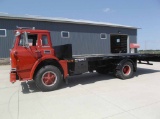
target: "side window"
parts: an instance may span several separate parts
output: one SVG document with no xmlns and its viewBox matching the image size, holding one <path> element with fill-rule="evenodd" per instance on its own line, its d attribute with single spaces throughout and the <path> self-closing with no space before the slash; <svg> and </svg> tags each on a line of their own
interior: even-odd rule
<svg viewBox="0 0 160 119">
<path fill-rule="evenodd" d="M 0 29 L 0 37 L 6 37 L 7 36 L 6 31 L 6 29 Z"/>
<path fill-rule="evenodd" d="M 38 37 L 37 36 L 39 35 L 35 34 L 28 34 L 28 38 L 29 46 L 36 46 L 37 44 L 37 39 Z"/>
<path fill-rule="evenodd" d="M 64 38 L 69 38 L 70 36 L 68 31 L 62 31 L 61 33 L 61 37 Z"/>
<path fill-rule="evenodd" d="M 19 44 L 17 45 L 21 46 L 24 46 L 25 43 L 24 34 L 21 34 L 20 37 Z"/>
<path fill-rule="evenodd" d="M 101 39 L 107 39 L 107 34 L 105 33 L 101 33 L 100 36 Z"/>
<path fill-rule="evenodd" d="M 42 35 L 42 46 L 48 46 L 49 45 L 47 35 Z"/>
<path fill-rule="evenodd" d="M 36 46 L 37 45 L 37 41 L 38 35 L 36 34 L 28 34 L 28 40 L 29 46 Z M 24 46 L 25 44 L 25 40 L 24 36 L 25 38 L 24 34 L 21 34 L 20 37 L 19 46 Z"/>
</svg>

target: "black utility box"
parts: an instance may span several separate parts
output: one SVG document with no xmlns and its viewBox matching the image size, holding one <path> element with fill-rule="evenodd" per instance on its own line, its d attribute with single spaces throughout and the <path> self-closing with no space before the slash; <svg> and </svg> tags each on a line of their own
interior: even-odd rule
<svg viewBox="0 0 160 119">
<path fill-rule="evenodd" d="M 74 61 L 76 62 L 68 63 L 69 73 L 71 75 L 81 74 L 87 72 L 88 72 L 88 62 L 86 61 Z"/>
</svg>

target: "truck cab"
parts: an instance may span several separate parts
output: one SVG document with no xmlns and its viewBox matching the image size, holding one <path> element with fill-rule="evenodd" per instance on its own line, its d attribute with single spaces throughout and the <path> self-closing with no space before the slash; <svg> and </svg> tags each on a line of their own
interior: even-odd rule
<svg viewBox="0 0 160 119">
<path fill-rule="evenodd" d="M 23 81 L 35 79 L 37 74 L 38 73 L 40 69 L 45 68 L 46 64 L 49 65 L 53 65 L 53 63 L 56 68 L 57 71 L 60 75 L 62 72 L 63 78 L 66 78 L 68 73 L 67 72 L 67 62 L 64 60 L 60 60 L 55 56 L 55 52 L 53 48 L 52 49 L 52 44 L 50 36 L 50 32 L 46 30 L 35 30 L 35 28 L 18 28 L 15 32 L 15 39 L 13 47 L 10 51 L 11 67 L 10 80 L 13 84 L 16 80 L 21 80 Z M 43 83 L 46 85 L 48 85 L 48 87 L 52 85 L 52 83 L 55 83 L 56 78 L 52 78 L 49 82 L 49 77 L 58 77 L 56 76 L 57 74 L 55 73 L 47 71 L 49 72 L 44 75 L 44 79 L 42 79 L 42 83 Z M 47 79 L 46 77 L 48 77 L 48 81 Z"/>
</svg>

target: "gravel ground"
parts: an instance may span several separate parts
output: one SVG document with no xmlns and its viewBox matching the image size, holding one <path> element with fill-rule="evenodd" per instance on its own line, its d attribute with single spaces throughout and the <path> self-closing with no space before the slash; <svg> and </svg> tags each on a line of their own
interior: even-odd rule
<svg viewBox="0 0 160 119">
<path fill-rule="evenodd" d="M 9 65 L 10 63 L 10 59 L 8 58 L 0 58 L 0 65 Z"/>
</svg>

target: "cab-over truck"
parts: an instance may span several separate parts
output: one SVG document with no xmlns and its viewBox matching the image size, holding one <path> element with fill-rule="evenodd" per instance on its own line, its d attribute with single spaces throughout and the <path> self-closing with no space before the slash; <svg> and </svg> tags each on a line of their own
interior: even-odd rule
<svg viewBox="0 0 160 119">
<path fill-rule="evenodd" d="M 123 79 L 127 79 L 132 78 L 134 73 L 137 69 L 137 61 L 147 61 L 148 64 L 150 64 L 149 61 L 160 61 L 160 55 L 142 54 L 133 53 L 135 54 L 127 53 L 104 54 L 76 55 L 77 56 L 72 55 L 72 44 L 61 45 L 53 47 L 51 41 L 50 32 L 47 30 L 37 30 L 34 28 L 22 28 L 22 27 L 15 30 L 15 37 L 13 46 L 10 51 L 11 67 L 10 78 L 10 82 L 14 83 L 16 80 L 25 81 L 34 80 L 38 88 L 43 91 L 50 91 L 58 89 L 63 81 L 67 81 L 67 77 L 69 76 L 82 74 L 86 72 L 91 72 L 95 71 L 101 74 L 106 74 L 109 72 L 113 72 L 114 76 Z"/>
</svg>

